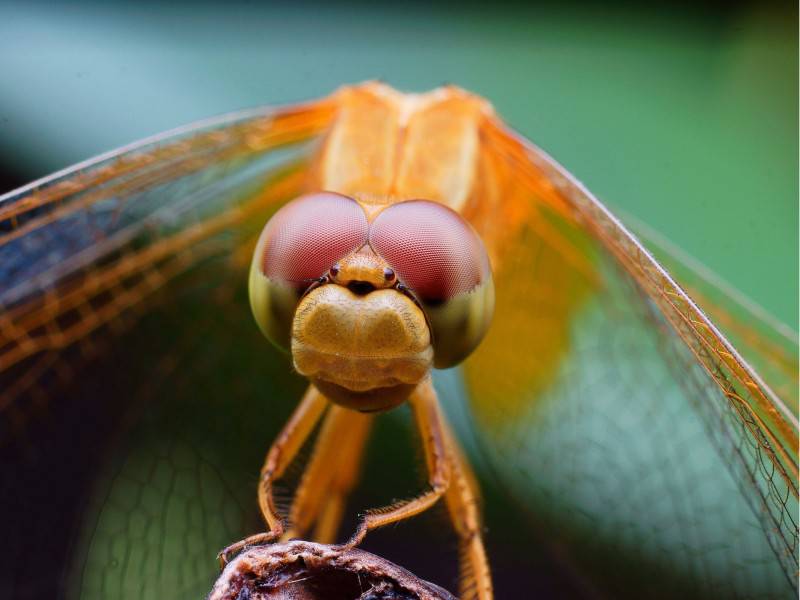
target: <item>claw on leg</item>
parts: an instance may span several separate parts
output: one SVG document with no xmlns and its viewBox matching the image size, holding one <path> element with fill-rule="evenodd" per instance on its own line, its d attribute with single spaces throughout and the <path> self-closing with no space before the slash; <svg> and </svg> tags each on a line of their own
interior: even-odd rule
<svg viewBox="0 0 800 600">
<path fill-rule="evenodd" d="M 345 547 L 355 547 L 360 543 L 369 531 L 416 515 L 430 508 L 444 495 L 450 483 L 451 475 L 451 466 L 446 443 L 446 431 L 432 382 L 429 377 L 420 383 L 409 399 L 414 415 L 416 425 L 421 435 L 428 474 L 429 490 L 414 498 L 399 502 L 391 506 L 369 511 L 362 520 L 354 534 L 347 543 Z"/>
<path fill-rule="evenodd" d="M 226 565 L 231 556 L 248 547 L 303 536 L 312 525 L 316 524 L 314 535 L 319 542 L 330 543 L 334 540 L 349 492 L 356 483 L 364 449 L 373 417 L 334 405 L 326 416 L 311 459 L 295 495 L 290 512 L 291 527 L 287 530 L 274 505 L 271 484 L 285 472 L 329 404 L 312 385 L 269 451 L 262 469 L 259 485 L 259 504 L 269 531 L 251 536 L 227 547 L 218 556 L 222 568 Z M 430 488 L 419 496 L 382 508 L 369 511 L 344 547 L 349 548 L 359 545 L 369 531 L 420 514 L 444 496 L 452 523 L 459 538 L 461 567 L 461 597 L 465 600 L 491 600 L 493 596 L 491 577 L 482 538 L 477 489 L 473 475 L 447 424 L 429 377 L 417 387 L 409 400 L 422 441 Z"/>
<path fill-rule="evenodd" d="M 255 534 L 228 546 L 218 553 L 217 557 L 221 570 L 230 562 L 232 557 L 249 547 L 267 544 L 275 541 L 278 536 L 273 532 L 266 532 Z"/>
<path fill-rule="evenodd" d="M 309 435 L 327 407 L 327 401 L 313 386 L 309 386 L 308 390 L 268 452 L 261 473 L 258 489 L 258 499 L 262 515 L 268 527 L 268 531 L 250 536 L 225 548 L 218 556 L 221 568 L 225 566 L 232 555 L 249 546 L 269 543 L 278 539 L 284 534 L 284 524 L 275 506 L 272 491 L 272 483 L 281 477 Z"/>
</svg>

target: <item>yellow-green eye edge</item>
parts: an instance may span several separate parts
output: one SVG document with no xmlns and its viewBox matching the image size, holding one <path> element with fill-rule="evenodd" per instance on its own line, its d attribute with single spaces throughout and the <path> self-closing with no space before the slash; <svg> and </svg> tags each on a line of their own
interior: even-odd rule
<svg viewBox="0 0 800 600">
<path fill-rule="evenodd" d="M 438 305 L 424 307 L 431 330 L 434 353 L 434 367 L 441 369 L 454 367 L 465 359 L 479 344 L 487 332 L 494 313 L 495 294 L 492 276 L 488 276 L 480 285 L 468 292 L 458 294 Z"/>
<path fill-rule="evenodd" d="M 251 309 L 257 324 L 262 333 L 275 345 L 286 352 L 290 348 L 291 329 L 295 311 L 298 304 L 300 295 L 294 286 L 267 278 L 261 271 L 258 251 L 254 256 L 250 270 L 248 284 L 249 296 Z"/>
</svg>

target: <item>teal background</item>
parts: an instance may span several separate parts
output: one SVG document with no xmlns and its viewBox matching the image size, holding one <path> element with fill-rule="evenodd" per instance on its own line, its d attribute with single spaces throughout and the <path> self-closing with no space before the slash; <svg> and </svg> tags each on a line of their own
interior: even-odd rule
<svg viewBox="0 0 800 600">
<path fill-rule="evenodd" d="M 575 3 L 529 6 L 441 5 L 435 8 L 362 4 L 267 7 L 260 4 L 83 4 L 0 3 L 0 156 L 6 189 L 106 150 L 195 119 L 253 105 L 287 102 L 324 95 L 343 83 L 379 78 L 406 90 L 425 90 L 448 81 L 488 97 L 508 121 L 559 160 L 611 207 L 643 220 L 796 330 L 798 286 L 797 5 L 755 2 L 656 9 L 630 4 L 599 5 Z"/>
<path fill-rule="evenodd" d="M 798 285 L 797 10 L 793 5 L 746 3 L 674 7 L 667 10 L 629 4 L 568 3 L 528 6 L 376 6 L 365 4 L 267 7 L 260 4 L 60 4 L 0 2 L 0 192 L 118 145 L 197 119 L 253 105 L 290 102 L 324 95 L 342 84 L 378 77 L 404 90 L 422 90 L 452 82 L 489 98 L 508 121 L 560 161 L 615 211 L 644 221 L 796 329 Z M 218 402 L 231 379 L 197 368 L 188 351 L 184 377 L 149 384 L 147 361 L 129 361 L 139 370 L 97 368 L 98 375 L 150 385 L 173 402 L 147 406 L 140 427 L 113 457 L 121 463 L 115 485 L 135 478 L 150 453 L 186 472 L 193 468 L 177 445 L 172 456 L 158 444 L 183 435 L 213 458 L 239 507 L 253 511 L 252 481 L 266 443 L 300 392 L 300 383 L 276 386 L 285 396 L 251 414 L 255 393 L 239 390 L 243 403 L 221 417 Z M 714 455 L 686 442 L 706 435 L 693 413 L 670 413 L 660 403 L 658 412 L 677 447 L 696 450 L 675 475 L 702 482 L 688 466 Z M 391 440 L 394 451 L 377 453 L 365 479 L 372 483 L 388 473 L 410 475 L 411 449 L 394 421 L 375 438 Z M 493 560 L 501 582 L 505 564 L 515 564 L 503 541 L 519 528 L 505 516 L 515 514 L 494 497 L 497 487 L 487 486 L 487 515 L 492 522 Z M 192 564 L 205 576 L 214 550 L 253 526 L 230 519 L 205 519 L 217 537 L 192 546 Z M 102 542 L 123 540 L 102 529 L 130 518 L 132 535 L 139 535 L 139 515 L 123 504 L 116 514 L 115 496 L 95 510 L 106 510 L 86 555 L 108 557 Z M 225 359 L 226 375 L 248 364 L 259 377 L 239 376 L 245 388 L 269 381 L 276 373 L 259 370 L 245 344 L 239 350 L 245 359 L 225 349 L 200 345 L 192 350 L 207 360 Z M 184 496 L 162 492 L 174 507 L 175 529 L 164 526 L 154 544 L 174 549 L 184 530 L 202 536 L 192 520 L 204 520 L 181 506 Z M 63 401 L 51 423 L 83 445 L 92 462 L 102 458 L 78 432 L 84 418 Z M 145 356 L 155 334 L 171 339 L 156 321 L 135 333 L 140 344 L 121 345 L 132 357 Z M 413 532 L 399 528 L 374 535 L 391 547 L 419 547 Z M 216 319 L 200 327 L 183 304 L 175 304 L 188 331 L 208 334 Z M 561 450 L 561 439 L 530 435 L 529 457 L 543 456 L 536 444 Z M 107 406 L 103 377 L 84 379 L 100 406 Z M 574 437 L 599 423 L 586 411 L 587 421 L 557 431 Z M 264 347 L 245 311 L 236 313 L 256 348 Z M 71 470 L 62 467 L 47 476 L 60 478 L 69 493 Z M 167 313 L 162 320 L 181 332 L 178 316 Z M 381 505 L 387 498 L 364 496 L 363 506 Z M 100 570 L 89 568 L 83 582 L 91 586 Z M 112 487 L 123 501 L 132 497 L 127 487 Z M 159 490 L 160 478 L 154 477 L 141 487 Z M 716 517 L 723 513 L 716 505 L 706 513 Z M 283 374 L 277 359 L 265 362 Z M 579 360 L 580 367 L 594 368 L 593 361 Z M 97 585 L 107 592 L 116 579 Z M 220 502 L 210 497 L 210 515 Z M 643 445 L 654 444 L 649 431 Z M 648 419 L 645 402 L 637 405 Z"/>
</svg>

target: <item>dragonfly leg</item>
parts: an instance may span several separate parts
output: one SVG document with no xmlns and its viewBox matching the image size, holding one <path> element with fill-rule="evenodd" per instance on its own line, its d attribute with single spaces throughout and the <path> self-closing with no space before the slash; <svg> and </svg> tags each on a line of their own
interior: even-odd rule
<svg viewBox="0 0 800 600">
<path fill-rule="evenodd" d="M 313 540 L 322 543 L 334 542 L 348 494 L 357 482 L 363 454 L 373 416 L 333 405 L 326 415 L 309 464 L 295 493 L 289 518 L 290 527 L 283 536 L 284 540 L 302 537 L 316 520 L 316 525 Z"/>
<path fill-rule="evenodd" d="M 460 560 L 460 581 L 459 598 L 466 600 L 491 600 L 493 596 L 492 584 L 489 566 L 481 534 L 481 518 L 479 506 L 479 494 L 474 475 L 448 426 L 447 431 L 447 440 L 450 456 L 452 457 L 453 481 L 446 494 L 445 499 L 453 526 L 459 538 Z"/>
<path fill-rule="evenodd" d="M 438 405 L 438 400 L 429 376 L 417 386 L 409 401 L 413 410 L 416 423 L 421 435 L 428 474 L 429 490 L 414 498 L 402 501 L 390 506 L 368 511 L 354 534 L 347 543 L 348 548 L 358 545 L 370 530 L 414 516 L 428 509 L 442 497 L 450 485 L 451 473 L 451 465 L 447 450 L 446 433 Z"/>
<path fill-rule="evenodd" d="M 249 546 L 267 543 L 280 538 L 284 531 L 284 525 L 275 507 L 272 491 L 272 483 L 281 477 L 315 426 L 328 404 L 326 399 L 313 386 L 309 386 L 308 390 L 270 449 L 262 467 L 258 489 L 259 506 L 267 526 L 267 532 L 256 534 L 229 546 L 220 552 L 218 556 L 221 567 L 226 565 L 230 556 Z"/>
<path fill-rule="evenodd" d="M 347 441 L 340 449 L 339 462 L 329 489 L 329 496 L 317 520 L 314 535 L 314 539 L 321 543 L 332 543 L 335 539 L 339 526 L 348 495 L 357 482 L 360 474 L 362 459 L 373 416 L 343 409 L 348 414 L 348 426 Z"/>
</svg>

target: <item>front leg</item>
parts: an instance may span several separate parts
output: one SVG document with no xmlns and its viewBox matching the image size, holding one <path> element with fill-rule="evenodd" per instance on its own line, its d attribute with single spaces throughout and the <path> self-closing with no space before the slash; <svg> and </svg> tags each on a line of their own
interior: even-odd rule
<svg viewBox="0 0 800 600">
<path fill-rule="evenodd" d="M 283 534 L 282 541 L 299 538 L 306 534 L 312 524 L 316 523 L 312 540 L 328 545 L 334 541 L 348 495 L 357 482 L 366 443 L 374 415 L 362 413 L 339 406 L 333 405 L 326 414 L 309 463 L 295 492 L 289 516 L 290 529 Z"/>
<path fill-rule="evenodd" d="M 230 556 L 249 546 L 268 543 L 277 540 L 284 532 L 284 524 L 275 507 L 272 492 L 272 483 L 281 477 L 313 429 L 328 405 L 327 401 L 314 386 L 309 386 L 308 390 L 268 452 L 261 473 L 258 489 L 259 505 L 268 530 L 248 537 L 227 547 L 218 554 L 218 559 L 222 568 L 227 564 Z"/>
<path fill-rule="evenodd" d="M 402 501 L 390 506 L 368 511 L 346 546 L 353 547 L 360 543 L 368 532 L 376 528 L 414 516 L 428 509 L 442 497 L 450 485 L 451 473 L 451 457 L 449 456 L 445 430 L 438 405 L 438 400 L 431 380 L 428 376 L 424 381 L 420 383 L 412 394 L 409 400 L 413 410 L 417 427 L 421 435 L 428 474 L 430 490 L 414 498 Z"/>
</svg>

